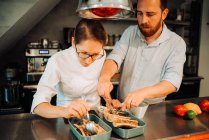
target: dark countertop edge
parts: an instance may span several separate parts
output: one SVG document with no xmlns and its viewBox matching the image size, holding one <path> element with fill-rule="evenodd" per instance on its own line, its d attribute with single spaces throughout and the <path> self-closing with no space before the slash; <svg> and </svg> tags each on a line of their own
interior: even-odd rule
<svg viewBox="0 0 209 140">
<path fill-rule="evenodd" d="M 180 99 L 166 100 L 163 102 L 162 103 L 162 104 L 165 103 L 163 104 L 176 102 L 182 101 L 180 102 L 189 101 L 198 100 L 198 101 L 202 99 L 209 99 L 209 96 L 205 96 L 201 97 L 196 97 L 188 98 Z"/>
</svg>

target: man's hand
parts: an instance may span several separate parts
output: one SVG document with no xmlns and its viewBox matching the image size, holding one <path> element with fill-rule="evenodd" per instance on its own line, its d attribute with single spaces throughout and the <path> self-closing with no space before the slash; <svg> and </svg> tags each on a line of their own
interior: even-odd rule
<svg viewBox="0 0 209 140">
<path fill-rule="evenodd" d="M 111 103 L 113 108 L 114 108 L 118 109 L 122 107 L 122 103 L 117 99 L 113 99 Z"/>
<path fill-rule="evenodd" d="M 103 97 L 106 102 L 107 105 L 111 105 L 112 99 L 110 94 L 111 90 L 112 92 L 113 86 L 110 80 L 100 79 L 98 85 L 97 90 L 98 88 L 98 92 L 101 97 Z"/>
<path fill-rule="evenodd" d="M 69 118 L 73 116 L 74 116 L 80 119 L 81 118 L 83 118 L 87 113 L 90 109 L 86 102 L 84 101 L 75 101 L 71 103 L 68 107 L 64 108 L 61 112 L 61 116 L 63 116 L 65 118 Z"/>
<path fill-rule="evenodd" d="M 131 92 L 133 93 L 129 93 L 125 99 L 125 100 L 122 105 L 122 110 L 130 109 L 135 107 L 139 106 L 140 103 L 145 99 L 142 94 L 141 94 L 138 92 Z"/>
</svg>

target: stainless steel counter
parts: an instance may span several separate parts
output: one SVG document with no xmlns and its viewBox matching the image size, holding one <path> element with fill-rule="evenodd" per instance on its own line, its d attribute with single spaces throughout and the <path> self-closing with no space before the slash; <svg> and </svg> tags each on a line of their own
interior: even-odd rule
<svg viewBox="0 0 209 140">
<path fill-rule="evenodd" d="M 197 117 L 193 120 L 185 120 L 182 118 L 177 116 L 172 112 L 174 105 L 178 104 L 182 104 L 187 102 L 191 102 L 198 103 L 201 98 L 197 98 L 195 99 L 190 99 L 170 101 L 166 101 L 166 102 L 154 105 L 150 105 L 147 111 L 143 120 L 147 124 L 144 135 L 139 136 L 131 139 L 136 140 L 143 140 L 145 139 L 147 140 L 160 139 L 180 135 L 209 131 L 209 112 L 205 112 Z M 70 130 L 67 124 L 65 124 L 62 118 L 56 119 L 48 119 L 40 117 L 36 115 L 28 114 L 18 114 L 14 115 L 0 115 L 0 139 L 5 140 L 41 140 L 46 139 L 55 140 L 72 140 L 76 139 Z M 121 139 L 113 133 L 111 139 L 114 140 Z M 206 98 L 209 99 L 209 97 Z"/>
</svg>

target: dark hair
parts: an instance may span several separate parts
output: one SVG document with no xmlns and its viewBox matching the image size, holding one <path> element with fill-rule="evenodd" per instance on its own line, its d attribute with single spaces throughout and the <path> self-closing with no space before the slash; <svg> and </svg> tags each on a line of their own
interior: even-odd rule
<svg viewBox="0 0 209 140">
<path fill-rule="evenodd" d="M 81 19 L 77 25 L 75 29 L 74 36 L 75 44 L 78 44 L 83 41 L 88 39 L 92 39 L 100 42 L 104 45 L 106 44 L 107 40 L 107 35 L 105 30 L 101 23 L 97 20 L 89 19 Z"/>
<path fill-rule="evenodd" d="M 160 7 L 162 11 L 167 8 L 167 0 L 160 0 L 160 4 L 161 3 Z"/>
</svg>

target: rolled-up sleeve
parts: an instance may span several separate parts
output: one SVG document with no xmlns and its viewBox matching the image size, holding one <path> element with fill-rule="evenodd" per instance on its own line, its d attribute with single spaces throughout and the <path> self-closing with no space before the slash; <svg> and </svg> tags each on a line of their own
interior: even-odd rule
<svg viewBox="0 0 209 140">
<path fill-rule="evenodd" d="M 132 30 L 131 28 L 133 27 L 130 27 L 126 29 L 122 35 L 120 40 L 116 43 L 112 52 L 108 55 L 106 59 L 108 60 L 109 59 L 113 60 L 117 63 L 118 67 L 118 71 L 120 68 L 120 67 L 124 60 L 128 50 L 130 38 L 131 30 Z"/>
<path fill-rule="evenodd" d="M 57 66 L 55 60 L 52 58 L 50 58 L 47 63 L 46 68 L 39 82 L 37 87 L 37 91 L 34 95 L 32 104 L 31 109 L 31 113 L 33 113 L 35 107 L 41 103 L 46 102 L 50 103 L 51 99 L 55 94 L 56 96 L 56 91 L 55 86 L 58 84 L 59 80 L 59 74 Z"/>
<path fill-rule="evenodd" d="M 183 39 L 181 38 L 180 38 L 175 42 L 177 43 L 174 43 L 176 47 L 175 47 L 173 51 L 169 57 L 166 63 L 166 67 L 164 75 L 162 79 L 163 80 L 168 81 L 173 84 L 176 88 L 177 90 L 175 91 L 178 91 L 180 87 L 182 81 L 183 75 L 183 70 L 184 64 L 186 60 L 186 54 L 185 56 L 186 49 L 186 45 Z"/>
</svg>

